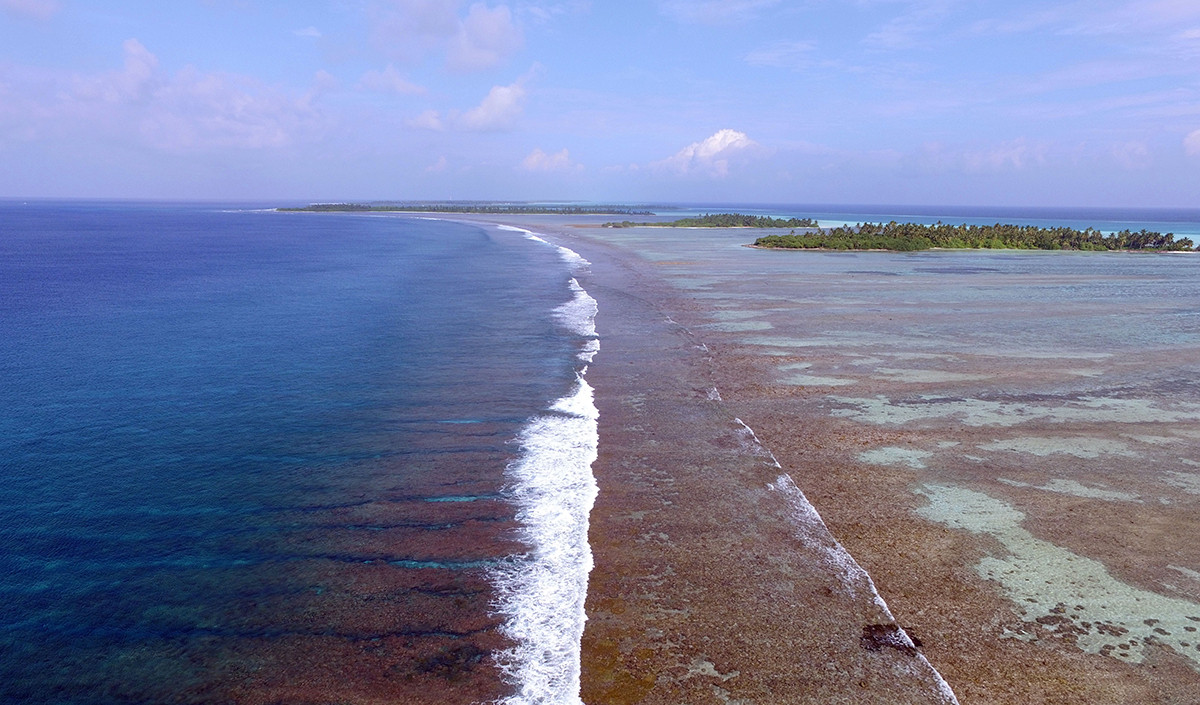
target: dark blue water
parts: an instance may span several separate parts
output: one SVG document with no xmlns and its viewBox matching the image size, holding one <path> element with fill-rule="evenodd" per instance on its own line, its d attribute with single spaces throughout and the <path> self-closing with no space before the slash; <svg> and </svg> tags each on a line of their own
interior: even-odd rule
<svg viewBox="0 0 1200 705">
<path fill-rule="evenodd" d="M 509 232 L 415 218 L 237 212 L 197 206 L 0 203 L 0 702 L 328 702 L 436 691 L 455 703 L 504 693 L 487 659 L 500 646 L 483 568 L 514 550 L 511 507 L 499 498 L 514 439 L 525 421 L 571 389 L 577 347 L 554 321 L 552 308 L 570 299 L 569 273 L 554 249 Z"/>
</svg>

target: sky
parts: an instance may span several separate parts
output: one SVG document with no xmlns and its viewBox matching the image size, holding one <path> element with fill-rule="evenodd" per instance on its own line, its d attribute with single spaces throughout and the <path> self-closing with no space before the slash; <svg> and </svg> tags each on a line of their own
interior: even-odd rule
<svg viewBox="0 0 1200 705">
<path fill-rule="evenodd" d="M 1200 0 L 512 0 L 0 0 L 0 197 L 318 201 L 470 199 L 543 201 L 1200 207 Z"/>
</svg>

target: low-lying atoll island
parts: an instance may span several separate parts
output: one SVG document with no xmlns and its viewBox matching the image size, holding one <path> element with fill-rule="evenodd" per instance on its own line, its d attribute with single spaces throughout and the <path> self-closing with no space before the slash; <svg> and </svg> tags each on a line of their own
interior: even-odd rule
<svg viewBox="0 0 1200 705">
<path fill-rule="evenodd" d="M 282 207 L 275 210 L 283 212 L 405 212 L 428 213 L 477 214 L 558 215 L 654 215 L 653 211 L 631 209 L 626 207 L 601 205 L 597 206 L 557 205 L 518 203 L 440 202 L 417 203 L 413 202 L 396 203 L 319 203 L 301 207 Z"/>
<path fill-rule="evenodd" d="M 756 216 L 734 213 L 721 213 L 719 214 L 706 214 L 702 216 L 685 218 L 667 222 L 639 222 L 627 221 L 605 223 L 603 227 L 618 228 L 645 227 L 696 227 L 719 228 L 817 228 L 818 222 L 810 218 L 799 218 L 779 219 L 766 216 Z"/>
<path fill-rule="evenodd" d="M 1020 225 L 964 225 L 899 223 L 893 221 L 885 224 L 868 223 L 797 233 L 764 236 L 755 240 L 754 247 L 773 249 L 810 249 L 916 251 L 938 248 L 949 249 L 1000 249 L 1110 251 L 1195 251 L 1194 243 L 1188 238 L 1176 239 L 1173 233 L 1164 234 L 1143 230 L 1135 232 L 1128 230 L 1107 234 L 1092 228 L 1081 230 L 1065 227 L 1048 228 Z"/>
</svg>

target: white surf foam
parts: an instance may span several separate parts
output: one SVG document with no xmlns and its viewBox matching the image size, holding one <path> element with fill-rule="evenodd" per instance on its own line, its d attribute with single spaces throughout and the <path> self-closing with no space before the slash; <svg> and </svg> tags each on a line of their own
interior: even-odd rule
<svg viewBox="0 0 1200 705">
<path fill-rule="evenodd" d="M 581 287 L 576 279 L 572 278 L 568 284 L 573 294 L 572 300 L 556 308 L 555 311 L 562 323 L 571 330 L 585 337 L 596 337 L 595 316 L 598 311 L 597 302 Z"/>
<path fill-rule="evenodd" d="M 528 239 L 543 243 L 557 248 L 561 257 L 569 264 L 576 267 L 589 266 L 590 262 L 571 249 L 565 247 L 553 245 L 542 237 L 526 229 L 507 225 L 497 225 L 499 229 L 511 232 L 518 232 L 523 234 Z"/>
<path fill-rule="evenodd" d="M 508 493 L 517 506 L 521 538 L 529 547 L 529 554 L 511 558 L 491 573 L 498 592 L 496 611 L 506 619 L 501 629 L 515 644 L 497 655 L 496 663 L 517 692 L 499 702 L 503 705 L 580 705 L 581 641 L 584 627 L 588 576 L 593 565 L 588 536 L 589 515 L 599 489 L 590 469 L 598 454 L 598 414 L 592 389 L 585 380 L 586 363 L 579 372 L 573 392 L 553 403 L 547 411 L 531 420 L 518 437 L 522 453 L 507 469 L 512 484 Z M 595 329 L 596 303 L 574 279 L 570 281 L 573 299 L 555 310 L 556 317 L 567 330 L 584 338 L 578 358 L 588 364 L 600 348 Z M 563 259 L 577 269 L 588 262 L 569 249 L 558 247 Z M 523 232 L 531 239 L 553 246 L 529 231 L 501 225 L 504 230 Z"/>
<path fill-rule="evenodd" d="M 577 358 L 589 365 L 600 348 L 595 325 L 595 318 L 598 312 L 597 302 L 580 285 L 576 279 L 572 278 L 569 283 L 573 296 L 572 300 L 556 308 L 554 312 L 557 319 L 570 331 L 584 338 L 591 338 L 584 345 Z M 551 243 L 540 236 L 526 229 L 507 225 L 497 225 L 500 230 L 521 233 L 528 239 L 556 248 L 560 256 L 573 270 L 577 271 L 589 266 L 590 262 L 571 249 Z"/>
<path fill-rule="evenodd" d="M 855 596 L 865 593 L 880 610 L 884 619 L 891 624 L 896 624 L 895 618 L 869 575 L 843 546 L 832 535 L 817 511 L 787 473 L 783 473 L 767 487 L 782 494 L 792 509 L 798 536 L 803 544 L 817 549 L 824 553 L 827 561 L 838 573 L 840 580 L 850 595 Z M 916 659 L 921 667 L 909 669 L 911 674 L 919 676 L 926 672 L 945 703 L 957 705 L 958 701 L 951 688 L 922 653 L 916 651 Z M 915 651 L 916 647 L 907 633 L 897 625 L 902 643 Z"/>
<path fill-rule="evenodd" d="M 878 592 L 870 576 L 833 536 L 815 508 L 787 473 L 783 473 L 767 488 L 781 493 L 793 511 L 793 519 L 799 539 L 805 545 L 821 552 L 827 564 L 837 572 L 838 579 L 850 596 L 868 595 L 880 611 L 882 618 L 893 625 L 896 621 L 886 603 Z M 901 643 L 916 652 L 916 664 L 906 665 L 901 661 L 895 662 L 912 676 L 928 678 L 945 703 L 957 705 L 958 701 L 949 685 L 923 655 L 916 651 L 916 647 L 907 633 L 897 625 Z M 763 446 L 752 429 L 739 418 L 734 420 L 741 427 L 738 432 L 744 446 L 751 454 L 769 461 L 770 466 L 783 469 L 771 451 Z"/>
</svg>

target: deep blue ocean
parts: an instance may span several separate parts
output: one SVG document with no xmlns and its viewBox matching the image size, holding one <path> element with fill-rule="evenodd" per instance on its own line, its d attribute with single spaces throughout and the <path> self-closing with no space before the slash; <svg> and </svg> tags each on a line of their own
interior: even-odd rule
<svg viewBox="0 0 1200 705">
<path fill-rule="evenodd" d="M 573 298 L 569 266 L 555 248 L 507 230 L 413 217 L 289 214 L 199 205 L 0 202 L 0 703 L 331 702 L 424 695 L 419 702 L 464 702 L 507 694 L 487 658 L 507 643 L 497 632 L 486 568 L 523 547 L 513 537 L 515 508 L 505 498 L 505 468 L 519 452 L 513 441 L 530 419 L 572 391 L 580 339 L 564 330 L 554 310 Z"/>
</svg>

